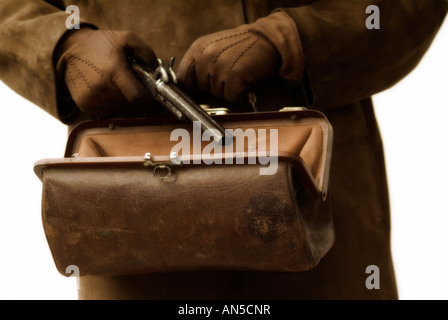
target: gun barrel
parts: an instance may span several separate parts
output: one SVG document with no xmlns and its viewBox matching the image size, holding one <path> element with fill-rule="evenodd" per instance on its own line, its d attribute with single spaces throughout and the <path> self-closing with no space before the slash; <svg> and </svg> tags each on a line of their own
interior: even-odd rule
<svg viewBox="0 0 448 320">
<path fill-rule="evenodd" d="M 232 137 L 227 134 L 224 128 L 186 94 L 180 90 L 177 86 L 170 82 L 166 82 L 161 79 L 157 79 L 154 75 L 148 72 L 142 67 L 134 62 L 132 66 L 142 84 L 150 93 L 153 97 L 178 118 L 180 119 L 184 117 L 192 121 L 200 121 L 202 131 L 206 132 L 212 136 L 213 136 L 214 141 L 221 144 L 233 140 Z"/>
<path fill-rule="evenodd" d="M 158 91 L 165 99 L 184 115 L 184 117 L 192 121 L 200 121 L 202 131 L 206 132 L 213 136 L 214 140 L 219 143 L 222 143 L 226 135 L 225 129 L 218 123 L 204 110 L 181 91 L 175 86 L 169 83 L 165 83 L 162 81 L 158 81 L 157 85 Z"/>
</svg>

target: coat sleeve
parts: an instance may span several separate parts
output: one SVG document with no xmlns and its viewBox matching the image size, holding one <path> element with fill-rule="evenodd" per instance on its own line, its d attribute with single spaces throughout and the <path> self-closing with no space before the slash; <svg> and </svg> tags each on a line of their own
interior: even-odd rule
<svg viewBox="0 0 448 320">
<path fill-rule="evenodd" d="M 40 107 L 61 121 L 66 123 L 70 122 L 76 109 L 72 107 L 58 107 L 66 104 L 58 103 L 57 84 L 54 70 L 53 53 L 59 41 L 68 30 L 66 26 L 66 21 L 69 16 L 58 1 L 12 0 L 1 0 L 0 5 L 0 79 L 13 90 Z"/>
<path fill-rule="evenodd" d="M 391 87 L 414 69 L 430 45 L 445 17 L 448 6 L 448 1 L 439 0 L 321 0 L 309 5 L 291 8 L 282 8 L 296 23 L 301 39 L 304 54 L 306 78 L 312 93 L 312 107 L 326 111 L 335 107 L 355 102 Z M 379 23 L 379 29 L 367 29 L 366 20 L 372 13 L 366 8 L 374 4 L 379 10 L 379 20 L 373 22 Z"/>
</svg>

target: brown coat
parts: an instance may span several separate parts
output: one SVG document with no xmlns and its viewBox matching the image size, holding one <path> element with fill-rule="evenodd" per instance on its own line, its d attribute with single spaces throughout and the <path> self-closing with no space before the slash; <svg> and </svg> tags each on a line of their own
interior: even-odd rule
<svg viewBox="0 0 448 320">
<path fill-rule="evenodd" d="M 390 247 L 390 222 L 389 203 L 381 137 L 378 129 L 370 96 L 388 88 L 408 74 L 418 63 L 431 43 L 447 12 L 448 2 L 440 0 L 282 0 L 195 0 L 187 1 L 165 0 L 112 1 L 108 0 L 76 1 L 59 1 L 5 0 L 0 3 L 0 79 L 17 92 L 65 123 L 73 121 L 76 111 L 72 106 L 63 104 L 56 85 L 52 56 L 56 44 L 65 32 L 66 6 L 72 4 L 79 5 L 82 20 L 99 28 L 132 31 L 149 44 L 160 58 L 166 60 L 173 55 L 179 60 L 196 37 L 252 21 L 282 7 L 296 22 L 302 42 L 307 78 L 303 85 L 312 93 L 307 97 L 312 107 L 324 111 L 334 127 L 335 140 L 331 175 L 332 205 L 336 234 L 335 245 L 317 268 L 309 272 L 295 274 L 231 272 L 184 273 L 111 278 L 87 277 L 81 279 L 81 298 L 151 298 L 158 299 L 183 298 L 319 299 L 394 299 L 398 298 Z M 368 30 L 365 25 L 367 5 L 376 4 L 380 9 L 380 29 Z M 377 265 L 381 272 L 380 290 L 368 290 L 365 285 L 368 265 Z M 297 88 L 290 88 L 296 90 L 294 104 L 300 104 L 307 100 Z M 283 95 L 277 90 L 270 90 L 267 96 L 279 100 Z M 275 107 L 267 102 L 265 108 Z"/>
</svg>

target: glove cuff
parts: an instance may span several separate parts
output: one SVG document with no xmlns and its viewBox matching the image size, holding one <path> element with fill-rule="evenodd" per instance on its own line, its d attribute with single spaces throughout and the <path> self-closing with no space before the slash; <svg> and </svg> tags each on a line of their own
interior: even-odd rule
<svg viewBox="0 0 448 320">
<path fill-rule="evenodd" d="M 279 70 L 279 75 L 286 80 L 289 84 L 294 86 L 300 83 L 304 74 L 304 56 L 300 36 L 295 23 L 291 17 L 282 11 L 277 11 L 267 16 L 259 19 L 250 25 L 254 31 L 258 32 L 268 39 L 277 50 L 281 57 L 281 66 Z"/>
</svg>

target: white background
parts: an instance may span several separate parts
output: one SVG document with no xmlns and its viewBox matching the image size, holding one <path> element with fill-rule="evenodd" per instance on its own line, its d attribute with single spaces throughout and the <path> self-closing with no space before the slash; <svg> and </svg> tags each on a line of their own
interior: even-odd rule
<svg viewBox="0 0 448 320">
<path fill-rule="evenodd" d="M 434 42 L 416 69 L 394 87 L 373 97 L 377 116 L 384 142 L 391 200 L 392 218 L 392 246 L 400 299 L 448 299 L 448 166 L 448 124 L 448 24 L 446 20 Z M 63 277 L 56 270 L 43 232 L 41 218 L 41 183 L 32 170 L 34 162 L 44 158 L 62 157 L 67 135 L 66 127 L 37 107 L 12 91 L 0 81 L 0 103 L 2 115 L 0 126 L 0 260 L 0 300 L 34 300 L 77 299 L 77 279 Z"/>
</svg>

